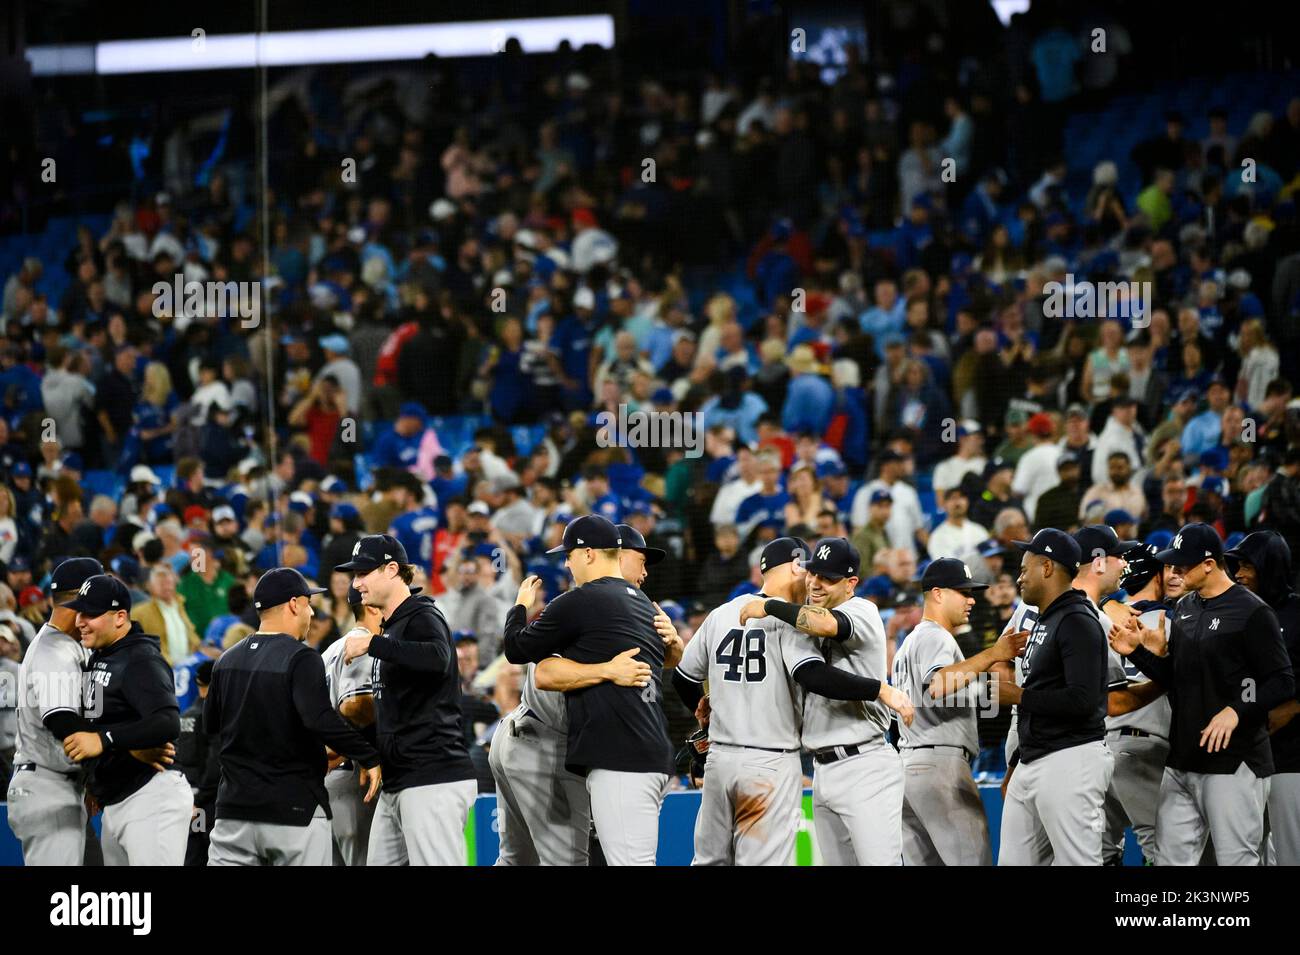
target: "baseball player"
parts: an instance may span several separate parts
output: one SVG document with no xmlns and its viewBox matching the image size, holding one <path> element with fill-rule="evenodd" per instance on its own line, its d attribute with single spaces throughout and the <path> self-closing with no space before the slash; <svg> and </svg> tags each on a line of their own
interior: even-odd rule
<svg viewBox="0 0 1300 955">
<path fill-rule="evenodd" d="M 1265 602 L 1227 576 L 1221 540 L 1213 527 L 1200 523 L 1185 524 L 1168 548 L 1155 557 L 1178 568 L 1189 592 L 1177 602 L 1165 657 L 1158 657 L 1143 645 L 1144 631 L 1135 623 L 1111 630 L 1111 646 L 1147 675 L 1168 689 L 1172 708 L 1169 757 L 1161 784 L 1155 836 L 1157 865 L 1197 865 L 1209 835 L 1218 865 L 1259 865 L 1268 777 L 1274 769 L 1267 731 L 1268 712 L 1295 696 L 1295 680 L 1275 615 Z"/>
<path fill-rule="evenodd" d="M 379 608 L 365 606 L 359 592 L 349 586 L 347 597 L 356 625 L 322 652 L 331 706 L 349 723 L 363 732 L 374 724 L 375 714 L 371 677 L 373 662 L 369 654 L 363 654 L 345 665 L 343 657 L 346 638 L 360 631 L 374 635 L 382 632 L 382 613 Z M 325 787 L 329 795 L 335 864 L 349 866 L 365 866 L 368 847 L 368 839 L 375 806 L 374 801 L 366 801 L 358 784 L 356 763 L 331 753 L 331 767 L 325 778 Z"/>
<path fill-rule="evenodd" d="M 314 614 L 309 599 L 324 590 L 311 587 L 296 568 L 275 568 L 262 575 L 253 591 L 253 605 L 259 616 L 259 629 L 228 650 L 215 664 L 204 708 L 204 730 L 220 739 L 221 778 L 209 851 L 209 866 L 330 865 L 331 859 L 330 802 L 323 783 L 326 770 L 326 747 L 361 763 L 369 789 L 367 800 L 373 799 L 380 785 L 379 756 L 373 746 L 339 716 L 330 702 L 322 657 L 304 643 Z"/>
<path fill-rule="evenodd" d="M 63 739 L 85 726 L 82 719 L 83 667 L 86 654 L 75 633 L 76 612 L 64 606 L 90 577 L 104 573 L 99 561 L 89 558 L 71 558 L 60 563 L 52 573 L 49 588 L 53 604 L 49 621 L 40 629 L 23 657 L 19 679 L 14 773 L 7 794 L 10 826 L 22 845 L 25 866 L 81 866 L 86 846 L 87 814 L 84 799 L 84 772 L 63 753 Z"/>
<path fill-rule="evenodd" d="M 215 661 L 206 658 L 196 669 L 194 679 L 197 696 L 196 701 L 183 711 L 180 718 L 180 733 L 176 746 L 178 764 L 190 785 L 194 801 L 194 807 L 185 859 L 185 866 L 207 866 L 210 831 L 215 819 L 215 806 L 220 777 L 220 766 L 217 748 L 203 728 L 203 710 Z"/>
<path fill-rule="evenodd" d="M 1225 561 L 1236 582 L 1246 587 L 1266 601 L 1277 615 L 1294 674 L 1300 666 L 1300 597 L 1291 588 L 1291 554 L 1285 539 L 1275 532 L 1263 531 L 1247 535 L 1237 547 L 1225 553 Z M 1273 858 L 1271 864 L 1300 866 L 1300 723 L 1293 718 L 1300 712 L 1300 702 L 1293 697 L 1273 709 L 1269 715 L 1270 742 L 1275 771 L 1269 783 L 1268 814 Z"/>
<path fill-rule="evenodd" d="M 415 571 L 401 543 L 389 535 L 370 535 L 356 542 L 351 560 L 335 569 L 353 573 L 353 585 L 365 603 L 383 612 L 383 633 L 355 632 L 344 641 L 344 665 L 367 653 L 374 659 L 371 681 L 375 701 L 377 738 L 384 776 L 384 789 L 372 820 L 366 865 L 466 865 L 465 824 L 478 791 L 474 769 L 469 758 L 461 723 L 459 674 L 450 628 L 431 597 L 415 595 L 410 586 Z"/>
<path fill-rule="evenodd" d="M 1074 590 L 1072 584 L 1079 568 L 1081 550 L 1072 536 L 1056 529 L 1044 528 L 1031 541 L 1014 543 L 1025 552 L 1018 581 L 1024 599 L 1040 610 L 1023 655 L 1023 687 L 1002 679 L 996 682 L 999 703 L 1018 705 L 1018 764 L 1007 786 L 1002 822 L 999 865 L 1101 865 L 1104 823 L 1104 801 L 1114 766 L 1104 742 L 1107 683 L 1106 639 L 1096 611 L 1085 595 Z"/>
<path fill-rule="evenodd" d="M 886 738 L 891 710 L 907 712 L 912 705 L 902 693 L 890 692 L 871 702 L 837 700 L 814 694 L 805 696 L 801 742 L 812 751 L 815 763 L 813 805 L 817 844 L 827 865 L 897 865 L 901 863 L 903 778 L 900 756 Z M 854 596 L 860 565 L 858 552 L 845 537 L 822 538 L 805 567 L 808 604 L 802 606 L 781 600 L 753 600 L 740 611 L 741 626 L 768 614 L 820 639 L 823 658 L 834 667 L 885 685 L 887 678 L 886 637 L 878 610 L 870 601 Z"/>
<path fill-rule="evenodd" d="M 919 581 L 925 597 L 923 621 L 907 634 L 893 661 L 893 684 L 911 698 L 922 701 L 911 724 L 902 726 L 900 748 L 904 770 L 903 855 L 905 865 L 991 865 L 992 859 L 986 815 L 969 765 L 979 750 L 977 718 L 978 688 L 969 685 L 995 663 L 1009 663 L 1023 651 L 1028 633 L 1004 633 L 993 645 L 967 660 L 952 634 L 967 622 L 975 601 L 972 593 L 988 587 L 973 580 L 969 567 L 958 559 L 942 558 L 930 562 Z"/>
<path fill-rule="evenodd" d="M 180 732 L 180 717 L 172 672 L 161 654 L 159 637 L 143 633 L 138 623 L 130 619 L 131 597 L 126 585 L 112 576 L 98 575 L 87 578 L 67 608 L 75 611 L 82 646 L 90 650 L 83 705 L 91 729 L 71 733 L 63 742 L 65 754 L 76 763 L 92 759 L 89 789 L 102 810 L 102 841 L 104 865 L 184 865 L 194 798 L 189 783 L 180 771 L 157 771 L 134 757 L 129 750 L 173 745 Z"/>
<path fill-rule="evenodd" d="M 1170 703 L 1164 687 L 1149 678 L 1111 649 L 1111 685 L 1108 693 L 1107 746 L 1115 755 L 1115 769 L 1106 801 L 1107 827 L 1104 850 L 1106 864 L 1122 863 L 1124 828 L 1131 825 L 1147 863 L 1155 864 L 1155 824 L 1160 784 L 1169 750 Z M 1127 565 L 1119 581 L 1121 590 L 1132 598 L 1127 604 L 1113 598 L 1113 592 L 1099 602 L 1111 624 L 1122 626 L 1134 614 L 1145 628 L 1159 628 L 1167 641 L 1172 605 L 1165 602 L 1174 600 L 1183 593 L 1182 579 L 1173 568 L 1155 561 L 1156 546 L 1129 541 L 1120 555 Z"/>
<path fill-rule="evenodd" d="M 816 640 L 779 619 L 783 607 L 801 605 L 805 597 L 803 558 L 808 549 L 802 540 L 783 536 L 767 544 L 759 559 L 763 587 L 758 595 L 742 595 L 711 611 L 695 633 L 672 679 L 688 709 L 697 709 L 707 683 L 709 690 L 709 742 L 701 805 L 696 821 L 694 865 L 793 865 L 802 791 L 802 770 L 799 755 L 802 708 L 799 688 L 834 699 L 862 703 L 880 699 L 910 719 L 912 709 L 903 694 L 889 685 L 828 665 Z M 747 625 L 740 620 L 747 607 L 750 611 Z"/>
<path fill-rule="evenodd" d="M 565 767 L 568 718 L 563 693 L 608 681 L 620 686 L 647 688 L 651 677 L 650 665 L 634 660 L 640 648 L 633 648 L 602 664 L 584 664 L 557 656 L 526 666 L 519 707 L 500 722 L 489 749 L 489 763 L 497 788 L 499 851 L 496 864 L 506 866 L 549 865 L 585 866 L 589 863 L 590 803 L 584 779 Z M 628 525 L 617 525 L 622 543 L 619 566 L 624 578 L 640 587 L 649 574 L 647 568 L 663 559 L 665 551 L 646 546 L 643 536 Z M 665 642 L 665 666 L 681 655 L 681 641 L 667 616 L 656 608 L 656 628 Z"/>
<path fill-rule="evenodd" d="M 670 780 L 672 753 L 661 703 L 665 646 L 654 625 L 656 610 L 647 597 L 620 574 L 620 538 L 616 527 L 600 515 L 585 515 L 567 524 L 561 545 L 551 551 L 566 553 L 565 562 L 578 587 L 553 599 L 534 622 L 526 621 L 541 581 L 533 575 L 523 581 L 505 622 L 504 647 L 507 659 L 516 664 L 538 662 L 559 653 L 578 663 L 603 663 L 632 648 L 651 667 L 650 682 L 641 690 L 606 680 L 565 694 L 568 717 L 566 767 L 585 778 L 593 820 L 608 865 L 654 865 L 657 850 L 659 810 Z"/>
</svg>

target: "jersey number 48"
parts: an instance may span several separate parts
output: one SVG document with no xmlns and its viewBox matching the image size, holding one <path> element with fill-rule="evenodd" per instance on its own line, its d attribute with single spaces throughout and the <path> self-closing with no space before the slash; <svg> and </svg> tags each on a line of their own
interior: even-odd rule
<svg viewBox="0 0 1300 955">
<path fill-rule="evenodd" d="M 732 629 L 724 637 L 718 646 L 715 655 L 715 663 L 724 668 L 723 679 L 732 682 L 762 682 L 768 673 L 765 655 L 766 631 L 759 629 L 748 630 Z"/>
</svg>

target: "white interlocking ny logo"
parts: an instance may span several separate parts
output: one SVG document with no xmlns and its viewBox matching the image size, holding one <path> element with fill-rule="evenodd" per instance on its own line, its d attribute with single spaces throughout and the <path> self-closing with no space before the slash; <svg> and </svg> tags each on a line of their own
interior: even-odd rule
<svg viewBox="0 0 1300 955">
<path fill-rule="evenodd" d="M 354 546 L 352 553 L 354 557 L 358 555 L 361 548 L 361 543 L 359 540 Z"/>
<path fill-rule="evenodd" d="M 1172 543 L 1172 548 L 1177 549 L 1181 548 L 1182 542 L 1182 534 L 1180 533 L 1176 535 Z"/>
<path fill-rule="evenodd" d="M 1208 629 L 1214 631 L 1218 629 L 1220 622 L 1220 618 L 1213 618 L 1210 625 Z"/>
<path fill-rule="evenodd" d="M 82 585 L 79 590 L 79 595 L 83 596 L 89 593 L 91 582 L 88 578 Z"/>
<path fill-rule="evenodd" d="M 830 555 L 830 548 L 825 545 L 818 549 L 817 556 L 819 560 L 827 560 Z"/>
<path fill-rule="evenodd" d="M 967 578 L 972 580 L 972 574 L 968 566 L 963 563 L 963 569 Z"/>
</svg>

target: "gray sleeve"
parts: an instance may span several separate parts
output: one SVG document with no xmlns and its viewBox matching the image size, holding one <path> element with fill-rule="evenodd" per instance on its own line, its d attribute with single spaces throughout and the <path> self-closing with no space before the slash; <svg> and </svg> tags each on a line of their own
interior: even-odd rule
<svg viewBox="0 0 1300 955">
<path fill-rule="evenodd" d="M 683 656 L 676 669 L 681 676 L 696 683 L 704 683 L 708 677 L 709 651 L 708 644 L 714 621 L 718 610 L 714 610 L 705 619 L 687 643 L 683 652 Z"/>
</svg>

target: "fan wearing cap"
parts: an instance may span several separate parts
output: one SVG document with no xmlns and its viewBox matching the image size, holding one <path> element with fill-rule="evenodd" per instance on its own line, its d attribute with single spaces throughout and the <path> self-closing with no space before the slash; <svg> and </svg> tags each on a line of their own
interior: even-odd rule
<svg viewBox="0 0 1300 955">
<path fill-rule="evenodd" d="M 591 822 L 590 800 L 584 779 L 566 768 L 568 717 L 564 694 L 608 681 L 620 686 L 648 687 L 652 674 L 649 664 L 635 660 L 641 649 L 632 647 L 604 663 L 587 664 L 556 655 L 525 667 L 519 708 L 503 719 L 494 735 L 488 759 L 497 786 L 501 844 L 498 865 L 588 865 L 589 854 L 588 838 Z M 660 549 L 647 547 L 641 535 L 628 525 L 617 525 L 621 537 L 620 573 L 639 587 L 647 577 L 647 566 L 660 562 L 666 554 Z M 664 642 L 666 667 L 674 666 L 681 656 L 682 642 L 671 621 L 656 605 L 655 626 Z"/>
<path fill-rule="evenodd" d="M 377 635 L 355 632 L 344 641 L 344 664 L 368 652 L 373 659 L 372 680 L 376 714 L 376 736 L 384 773 L 384 788 L 372 822 L 366 865 L 465 865 L 464 826 L 478 790 L 462 727 L 458 666 L 449 625 L 431 596 L 417 595 L 411 586 L 415 569 L 401 543 L 389 535 L 369 535 L 355 545 L 351 560 L 335 568 L 352 574 L 352 585 L 365 603 L 383 613 L 383 632 Z"/>
<path fill-rule="evenodd" d="M 961 559 L 941 558 L 929 562 L 919 581 L 924 597 L 923 620 L 906 635 L 893 660 L 893 685 L 919 703 L 914 721 L 900 729 L 900 750 L 905 771 L 903 812 L 903 857 L 905 865 L 991 865 L 992 859 L 987 822 L 969 763 L 979 751 L 977 720 L 979 689 L 970 685 L 997 663 L 1009 663 L 1022 653 L 1028 633 L 1005 633 L 991 646 L 967 660 L 953 634 L 968 621 L 975 602 L 974 593 L 988 588 L 975 580 L 970 569 Z"/>
<path fill-rule="evenodd" d="M 770 615 L 819 640 L 824 659 L 836 668 L 880 685 L 875 701 L 841 700 L 811 693 L 804 699 L 801 744 L 812 751 L 817 765 L 812 793 L 818 845 L 828 865 L 898 865 L 901 860 L 903 777 L 900 757 L 886 739 L 892 711 L 906 724 L 914 718 L 913 704 L 900 689 L 888 685 L 885 629 L 875 604 L 854 594 L 859 579 L 860 555 L 846 538 L 821 539 L 805 564 L 806 605 L 774 598 L 752 599 L 742 608 L 739 618 L 741 626 Z"/>
<path fill-rule="evenodd" d="M 562 543 L 548 553 L 561 553 L 577 587 L 555 597 L 532 623 L 526 621 L 541 582 L 535 575 L 525 579 L 505 621 L 504 651 L 511 664 L 538 663 L 556 654 L 582 664 L 604 664 L 629 651 L 650 668 L 649 681 L 642 689 L 606 680 L 564 694 L 568 724 L 565 758 L 567 769 L 585 778 L 593 821 L 608 865 L 654 865 L 657 850 L 659 810 L 670 780 L 672 752 L 661 702 L 666 647 L 655 623 L 657 612 L 650 599 L 621 575 L 621 539 L 615 525 L 600 515 L 578 517 L 566 526 Z"/>
<path fill-rule="evenodd" d="M 84 712 L 91 729 L 73 733 L 64 739 L 64 752 L 75 762 L 90 761 L 89 790 L 103 810 L 101 839 L 105 865 L 183 865 L 193 807 L 193 794 L 183 774 L 171 771 L 159 772 L 132 756 L 130 750 L 169 746 L 179 737 L 180 721 L 172 671 L 162 656 L 159 637 L 145 633 L 130 617 L 131 597 L 125 585 L 115 578 L 101 574 L 87 578 L 66 608 L 75 611 L 81 645 L 92 652 L 86 666 Z"/>
<path fill-rule="evenodd" d="M 372 468 L 386 467 L 408 469 L 416 465 L 427 424 L 427 413 L 421 402 L 409 401 L 401 405 L 392 429 L 379 437 L 372 451 Z"/>
<path fill-rule="evenodd" d="M 1228 577 L 1220 537 L 1211 526 L 1194 522 L 1183 527 L 1168 549 L 1158 552 L 1156 558 L 1179 569 L 1188 592 L 1175 604 L 1166 657 L 1157 656 L 1144 645 L 1159 637 L 1134 623 L 1111 631 L 1111 647 L 1168 689 L 1172 708 L 1169 757 L 1161 784 L 1155 839 L 1156 862 L 1161 865 L 1197 865 L 1209 837 L 1219 865 L 1259 865 L 1267 782 L 1276 770 L 1268 737 L 1268 713 L 1295 697 L 1295 676 L 1274 612 L 1261 598 Z"/>
<path fill-rule="evenodd" d="M 1225 552 L 1225 562 L 1235 581 L 1265 600 L 1277 615 L 1294 673 L 1300 670 L 1300 597 L 1292 588 L 1291 552 L 1284 538 L 1274 531 L 1259 531 L 1248 535 L 1235 547 Z M 1269 784 L 1268 813 L 1274 859 L 1269 864 L 1300 865 L 1300 723 L 1295 718 L 1300 712 L 1300 701 L 1292 697 L 1269 712 L 1270 744 L 1276 770 Z"/>
<path fill-rule="evenodd" d="M 782 536 L 764 547 L 759 559 L 762 587 L 758 596 L 743 594 L 712 610 L 697 628 L 672 679 L 682 701 L 697 713 L 707 685 L 708 710 L 700 725 L 708 732 L 702 803 L 696 820 L 694 865 L 793 865 L 803 776 L 799 755 L 802 712 L 800 689 L 838 700 L 869 702 L 892 692 L 878 680 L 859 676 L 828 664 L 817 641 L 771 613 L 742 623 L 741 616 L 749 604 L 769 601 L 793 607 L 802 605 L 806 595 L 803 561 L 808 552 L 804 540 Z"/>
<path fill-rule="evenodd" d="M 1101 865 L 1105 796 L 1113 771 L 1113 758 L 1104 743 L 1108 680 L 1106 638 L 1097 613 L 1085 594 L 1072 588 L 1081 560 L 1080 546 L 1073 537 L 1058 529 L 1044 528 L 1028 542 L 1015 542 L 1024 554 L 1018 582 L 1023 600 L 1039 611 L 1022 659 L 1023 687 L 1004 679 L 996 683 L 999 704 L 1017 704 L 1018 750 L 1008 762 L 1015 769 L 1006 788 L 998 865 Z"/>
<path fill-rule="evenodd" d="M 1160 785 L 1169 749 L 1171 710 L 1166 688 L 1145 676 L 1133 663 L 1111 650 L 1111 685 L 1108 693 L 1107 746 L 1117 754 L 1115 770 L 1107 797 L 1107 833 L 1104 846 L 1108 864 L 1119 864 L 1123 849 L 1124 828 L 1131 825 L 1146 861 L 1155 864 L 1155 827 Z M 1135 615 L 1142 626 L 1161 638 L 1149 647 L 1158 654 L 1165 654 L 1173 602 L 1184 592 L 1182 580 L 1174 567 L 1156 561 L 1157 546 L 1133 541 L 1122 543 L 1119 555 L 1127 563 L 1119 582 L 1122 592 L 1132 597 L 1128 603 L 1102 597 L 1100 607 L 1109 619 L 1102 623 L 1123 626 Z"/>
<path fill-rule="evenodd" d="M 355 621 L 354 626 L 327 647 L 322 654 L 331 706 L 349 723 L 372 739 L 375 720 L 375 706 L 372 682 L 372 658 L 367 652 L 345 663 L 344 654 L 347 638 L 357 634 L 377 635 L 383 632 L 383 615 L 380 608 L 366 605 L 357 589 L 348 587 L 347 602 Z M 357 765 L 331 751 L 329 771 L 325 778 L 325 787 L 329 795 L 335 863 L 348 866 L 362 866 L 366 864 L 370 828 L 375 808 L 375 802 L 365 800 L 357 779 Z"/>
<path fill-rule="evenodd" d="M 330 801 L 324 785 L 327 748 L 361 763 L 367 802 L 374 799 L 381 783 L 378 752 L 356 729 L 344 721 L 331 704 L 322 657 L 305 643 L 314 614 L 310 599 L 325 590 L 311 586 L 297 569 L 282 567 L 268 570 L 257 582 L 252 598 L 260 626 L 216 660 L 204 707 L 204 732 L 218 738 L 222 775 L 216 802 L 216 822 L 210 834 L 209 866 L 330 865 L 331 857 Z"/>
</svg>

